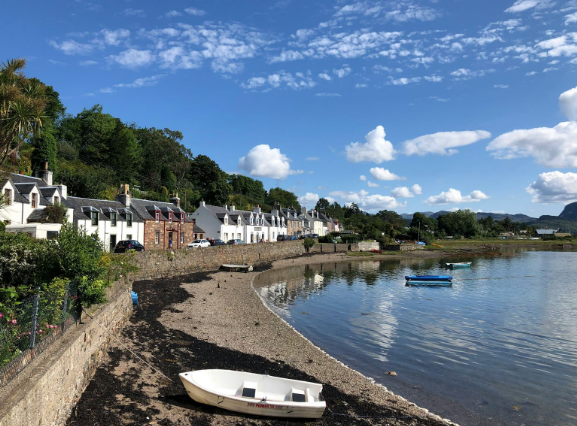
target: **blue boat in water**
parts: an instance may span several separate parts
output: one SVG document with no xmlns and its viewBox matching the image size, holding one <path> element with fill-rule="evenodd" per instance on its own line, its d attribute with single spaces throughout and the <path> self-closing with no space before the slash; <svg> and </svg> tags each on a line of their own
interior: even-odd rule
<svg viewBox="0 0 577 426">
<path fill-rule="evenodd" d="M 411 276 L 405 276 L 406 281 L 406 285 L 411 286 L 452 286 L 452 276 L 442 275 L 413 275 Z"/>
</svg>

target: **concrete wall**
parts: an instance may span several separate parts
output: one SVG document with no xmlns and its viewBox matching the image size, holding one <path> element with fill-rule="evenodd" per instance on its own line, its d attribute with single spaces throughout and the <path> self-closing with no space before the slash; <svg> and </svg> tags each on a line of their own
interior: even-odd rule
<svg viewBox="0 0 577 426">
<path fill-rule="evenodd" d="M 360 251 L 364 251 L 379 250 L 380 246 L 379 242 L 373 241 L 375 242 L 360 242 L 356 245 L 358 245 L 358 250 Z"/>
<path fill-rule="evenodd" d="M 425 246 L 416 244 L 392 244 L 394 245 L 389 245 L 385 247 L 385 250 L 392 251 L 406 251 L 423 250 Z"/>
<path fill-rule="evenodd" d="M 103 306 L 93 314 L 97 321 L 88 321 L 84 324 L 74 325 L 66 331 L 62 337 L 30 363 L 24 371 L 4 387 L 0 388 L 0 426 L 49 426 L 64 425 L 71 411 L 104 358 L 111 339 L 110 333 L 115 334 L 120 331 L 132 312 L 132 304 L 129 285 L 119 282 L 108 293 L 109 303 Z"/>
</svg>

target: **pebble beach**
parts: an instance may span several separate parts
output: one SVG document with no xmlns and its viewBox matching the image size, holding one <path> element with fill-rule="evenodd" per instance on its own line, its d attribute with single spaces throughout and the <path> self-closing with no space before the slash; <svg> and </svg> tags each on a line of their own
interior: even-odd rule
<svg viewBox="0 0 577 426">
<path fill-rule="evenodd" d="M 296 265 L 351 260 L 343 254 L 329 254 L 286 259 L 265 265 L 257 265 L 255 272 L 209 272 L 177 277 L 135 282 L 132 287 L 139 295 L 139 303 L 121 336 L 114 340 L 108 355 L 108 362 L 100 367 L 75 407 L 66 425 L 223 425 L 428 425 L 456 425 L 394 394 L 331 357 L 311 343 L 266 307 L 252 287 L 252 281 L 263 270 Z M 215 407 L 198 404 L 188 397 L 178 377 L 180 372 L 208 368 L 217 368 L 251 372 L 322 383 L 327 406 L 324 416 L 317 420 L 295 420 L 257 417 L 226 411 Z"/>
</svg>

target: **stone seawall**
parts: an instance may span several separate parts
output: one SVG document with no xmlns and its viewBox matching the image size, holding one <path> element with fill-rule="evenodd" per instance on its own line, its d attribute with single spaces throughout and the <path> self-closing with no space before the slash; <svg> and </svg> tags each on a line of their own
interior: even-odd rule
<svg viewBox="0 0 577 426">
<path fill-rule="evenodd" d="M 71 326 L 58 340 L 29 364 L 20 374 L 4 387 L 0 388 L 0 426 L 57 426 L 65 424 L 70 413 L 98 367 L 106 356 L 106 352 L 111 340 L 111 334 L 118 334 L 132 313 L 132 302 L 130 294 L 130 285 L 123 282 L 117 282 L 107 293 L 108 304 L 102 306 L 92 314 L 95 320 L 90 320 L 83 313 L 86 323 Z"/>
<path fill-rule="evenodd" d="M 302 241 L 287 241 L 283 242 L 231 245 L 201 248 L 194 248 L 170 251 L 166 250 L 149 250 L 138 254 L 137 260 L 140 271 L 134 275 L 134 280 L 151 279 L 182 275 L 202 271 L 218 270 L 222 264 L 257 264 L 302 255 L 305 251 Z"/>
</svg>

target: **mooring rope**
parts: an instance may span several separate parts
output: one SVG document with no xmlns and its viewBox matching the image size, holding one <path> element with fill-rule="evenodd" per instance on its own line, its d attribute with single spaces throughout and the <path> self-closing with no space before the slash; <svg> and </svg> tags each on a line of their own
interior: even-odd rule
<svg viewBox="0 0 577 426">
<path fill-rule="evenodd" d="M 175 381 L 171 379 L 164 374 L 159 370 L 154 367 L 149 363 L 125 345 L 119 340 L 92 316 L 83 308 L 83 312 L 94 321 L 95 321 L 97 325 L 101 327 L 113 340 L 133 355 L 139 360 L 145 364 L 158 374 L 162 376 L 171 382 L 175 384 Z"/>
</svg>

